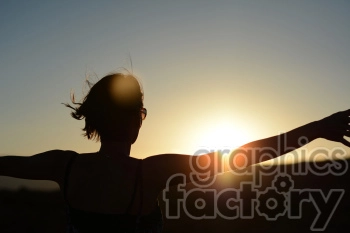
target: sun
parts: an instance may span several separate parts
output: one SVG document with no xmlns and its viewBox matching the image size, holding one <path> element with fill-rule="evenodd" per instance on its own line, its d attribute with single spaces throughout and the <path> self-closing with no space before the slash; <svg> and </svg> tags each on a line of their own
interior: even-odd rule
<svg viewBox="0 0 350 233">
<path fill-rule="evenodd" d="M 231 150 L 235 149 L 244 144 L 248 142 L 253 137 L 249 128 L 245 126 L 244 122 L 222 119 L 217 121 L 213 120 L 211 124 L 205 123 L 206 127 L 199 133 L 197 143 L 196 141 L 196 146 L 208 149 L 206 150 L 211 150 L 215 151 L 228 149 Z"/>
</svg>

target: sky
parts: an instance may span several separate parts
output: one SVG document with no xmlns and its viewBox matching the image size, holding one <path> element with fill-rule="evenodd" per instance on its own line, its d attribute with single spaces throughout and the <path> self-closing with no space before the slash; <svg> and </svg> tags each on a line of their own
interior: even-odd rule
<svg viewBox="0 0 350 233">
<path fill-rule="evenodd" d="M 69 116 L 70 110 L 60 103 L 70 103 L 70 93 L 74 92 L 80 100 L 88 90 L 84 82 L 88 75 L 93 82 L 112 72 L 131 70 L 141 81 L 145 95 L 144 104 L 148 111 L 148 115 L 142 126 L 138 140 L 132 147 L 131 156 L 139 158 L 165 153 L 195 154 L 199 149 L 233 148 L 251 141 L 285 132 L 309 122 L 321 119 L 335 112 L 350 108 L 348 93 L 350 89 L 350 2 L 339 0 L 279 1 L 275 0 L 253 1 L 249 0 L 185 1 L 17 1 L 0 1 L 0 122 L 0 155 L 31 155 L 52 149 L 73 150 L 81 153 L 98 151 L 100 144 L 86 139 L 82 136 L 83 121 L 77 121 Z M 320 146 L 335 147 L 341 144 L 317 140 L 310 147 Z"/>
</svg>

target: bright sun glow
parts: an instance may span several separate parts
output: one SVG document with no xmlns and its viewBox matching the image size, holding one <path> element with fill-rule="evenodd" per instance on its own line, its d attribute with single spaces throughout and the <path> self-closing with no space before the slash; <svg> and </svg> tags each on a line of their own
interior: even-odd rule
<svg viewBox="0 0 350 233">
<path fill-rule="evenodd" d="M 240 123 L 227 120 L 223 120 L 213 124 L 206 124 L 207 126 L 203 132 L 199 135 L 199 139 L 196 144 L 198 147 L 205 148 L 209 150 L 217 150 L 228 149 L 232 150 L 250 141 L 252 136 L 249 128 L 245 127 L 244 124 L 240 124 Z"/>
</svg>

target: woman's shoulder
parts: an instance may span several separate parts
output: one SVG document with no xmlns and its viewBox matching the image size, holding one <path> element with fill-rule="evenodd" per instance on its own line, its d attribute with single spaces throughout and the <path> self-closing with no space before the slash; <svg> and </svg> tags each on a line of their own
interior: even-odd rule
<svg viewBox="0 0 350 233">
<path fill-rule="evenodd" d="M 153 186 L 157 186 L 160 190 L 165 188 L 170 178 L 175 176 L 182 175 L 188 177 L 192 170 L 191 167 L 191 162 L 193 157 L 189 155 L 177 154 L 159 154 L 161 155 L 156 155 L 148 157 L 143 160 L 143 169 L 146 181 L 147 182 L 152 183 Z"/>
</svg>

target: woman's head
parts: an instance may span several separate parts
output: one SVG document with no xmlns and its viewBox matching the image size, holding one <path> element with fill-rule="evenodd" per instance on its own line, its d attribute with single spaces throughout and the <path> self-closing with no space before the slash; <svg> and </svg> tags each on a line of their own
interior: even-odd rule
<svg viewBox="0 0 350 233">
<path fill-rule="evenodd" d="M 140 127 L 142 123 L 143 95 L 142 89 L 137 79 L 131 74 L 114 73 L 104 77 L 92 86 L 90 90 L 81 103 L 76 103 L 73 97 L 72 102 L 77 107 L 73 107 L 67 104 L 66 105 L 74 110 L 71 114 L 73 118 L 80 120 L 85 118 L 85 127 L 83 128 L 84 134 L 88 139 L 94 139 L 103 141 L 114 140 L 135 142 L 137 138 Z"/>
</svg>

